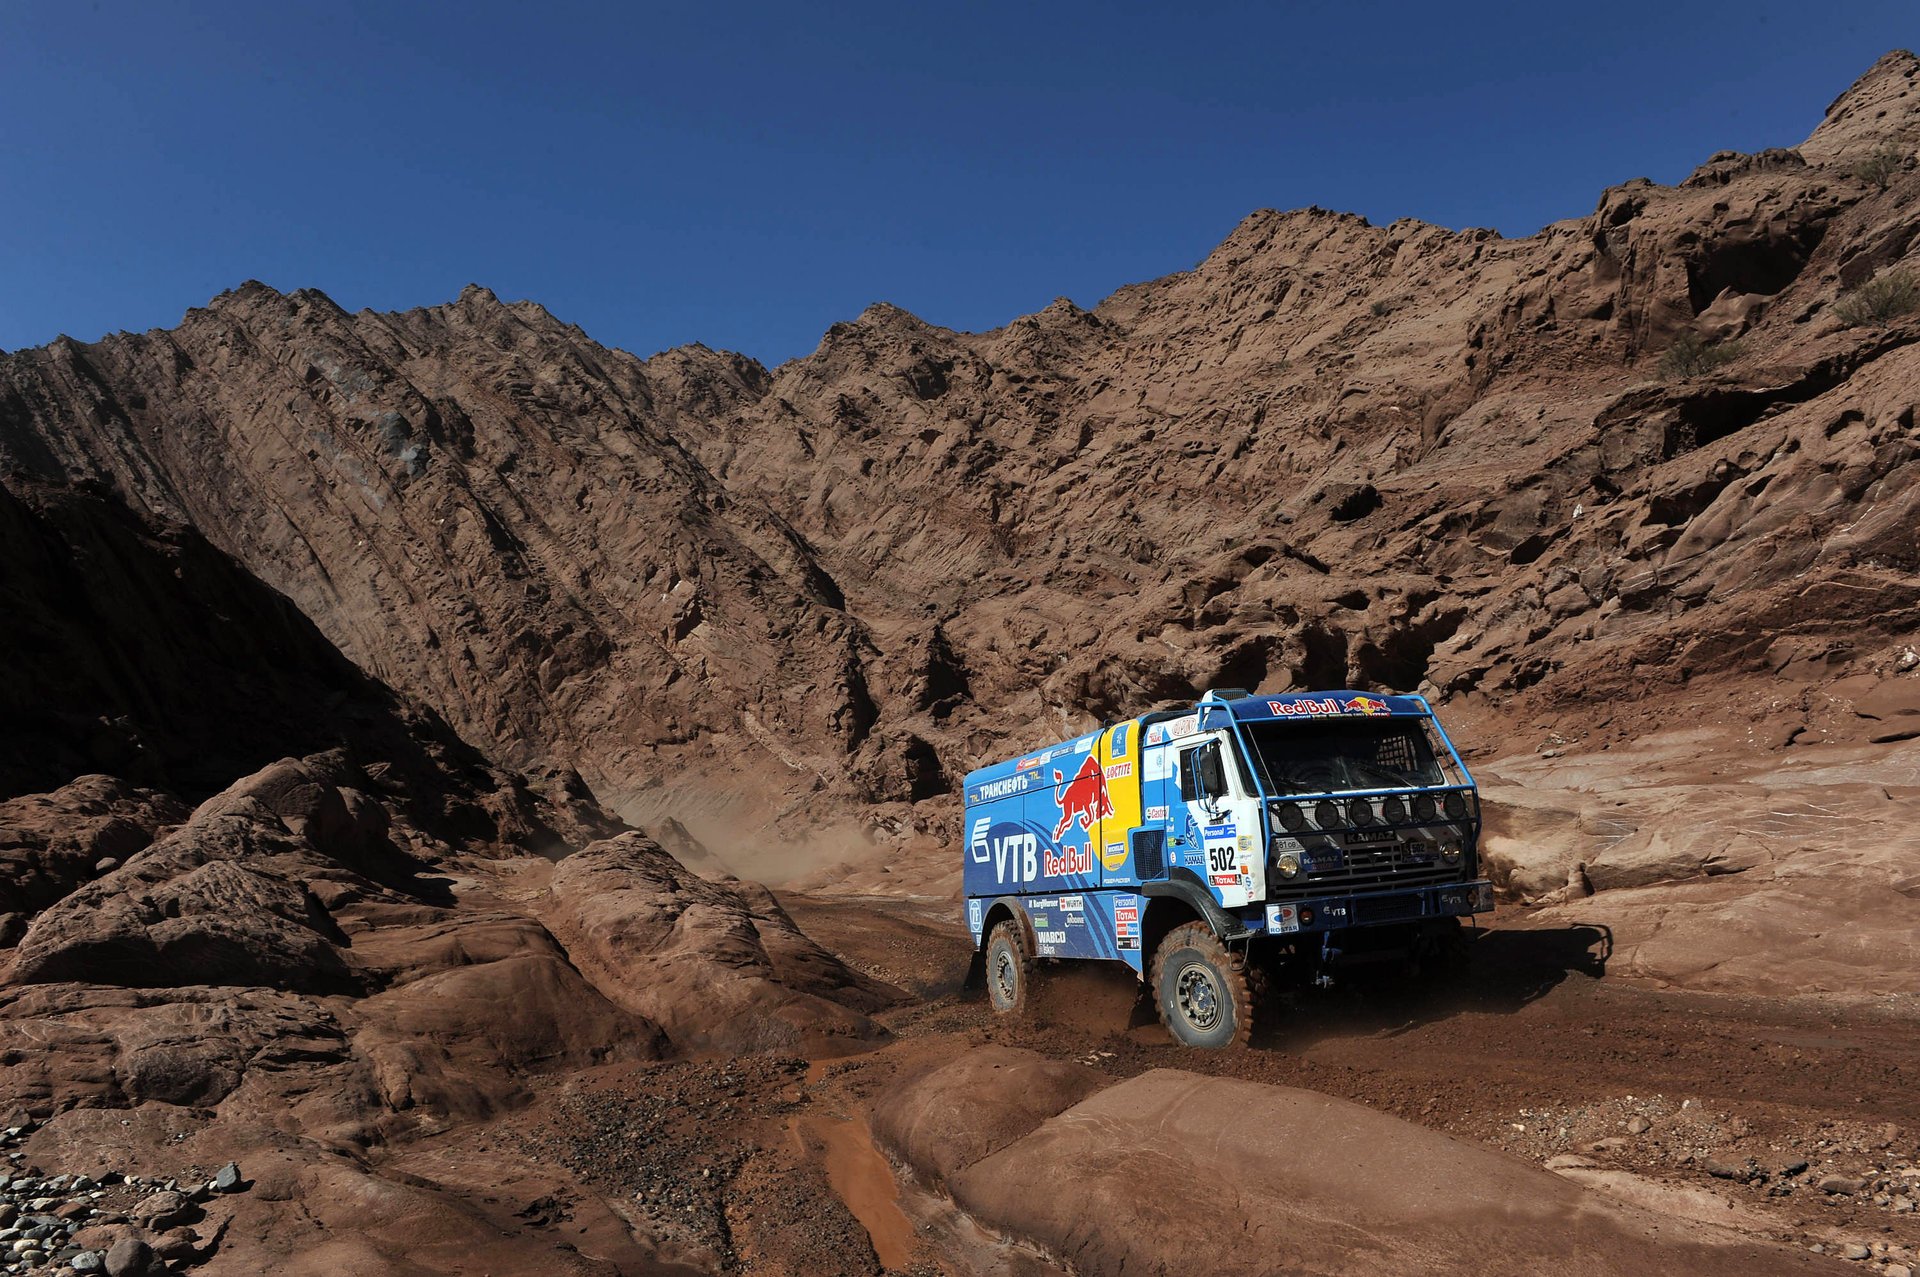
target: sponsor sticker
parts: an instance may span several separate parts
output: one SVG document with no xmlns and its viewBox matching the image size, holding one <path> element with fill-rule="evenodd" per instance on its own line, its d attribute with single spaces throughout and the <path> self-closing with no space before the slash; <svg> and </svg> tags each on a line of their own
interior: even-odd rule
<svg viewBox="0 0 1920 1277">
<path fill-rule="evenodd" d="M 1101 857 L 1104 868 L 1111 870 L 1118 870 L 1124 865 L 1127 855 L 1127 848 L 1125 842 L 1107 843 Z"/>
<path fill-rule="evenodd" d="M 1057 768 L 1053 773 L 1054 784 L 1060 787 L 1056 800 L 1061 817 L 1053 832 L 1053 840 L 1059 841 L 1076 825 L 1090 831 L 1095 821 L 1113 815 L 1114 811 L 1101 768 L 1096 759 L 1089 754 L 1070 781 Z"/>
<path fill-rule="evenodd" d="M 969 854 L 974 863 L 981 864 L 987 863 L 990 857 L 988 834 L 991 818 L 983 816 L 977 819 L 972 825 L 969 843 Z"/>
<path fill-rule="evenodd" d="M 1213 873 L 1209 875 L 1209 882 L 1214 886 L 1227 887 L 1234 887 L 1239 885 L 1240 877 L 1238 873 Z"/>
<path fill-rule="evenodd" d="M 1269 904 L 1266 908 L 1267 930 L 1272 933 L 1292 933 L 1301 930 L 1295 905 Z"/>
<path fill-rule="evenodd" d="M 1266 707 L 1272 716 L 1285 718 L 1346 714 L 1373 715 L 1385 715 L 1391 712 L 1389 705 L 1380 698 L 1362 695 L 1342 701 L 1331 697 L 1308 698 L 1292 701 L 1269 700 Z"/>
<path fill-rule="evenodd" d="M 1110 752 L 1116 756 L 1125 755 L 1128 751 L 1128 737 L 1132 722 L 1123 722 L 1113 729 L 1110 742 Z"/>
<path fill-rule="evenodd" d="M 1071 896 L 1064 896 L 1059 898 L 1058 907 L 1065 912 L 1081 912 L 1084 907 L 1084 897 L 1076 895 Z"/>
<path fill-rule="evenodd" d="M 1043 931 L 1036 929 L 1036 941 L 1043 945 L 1060 945 L 1066 942 L 1066 934 L 1064 930 Z"/>
<path fill-rule="evenodd" d="M 1131 777 L 1133 770 L 1132 761 L 1123 761 L 1107 765 L 1104 769 L 1104 777 L 1109 780 Z"/>
<path fill-rule="evenodd" d="M 1145 811 L 1145 819 L 1149 821 L 1166 821 L 1168 814 L 1168 809 L 1165 805 L 1147 807 Z"/>
<path fill-rule="evenodd" d="M 975 788 L 973 801 L 978 802 L 992 801 L 1026 792 L 1034 778 L 1022 773 L 992 781 L 984 782 Z"/>
<path fill-rule="evenodd" d="M 970 930 L 977 935 L 982 930 L 982 901 L 976 898 L 967 900 L 967 911 Z"/>
<path fill-rule="evenodd" d="M 1088 875 L 1092 873 L 1092 846 L 1077 848 L 1064 848 L 1057 854 L 1050 852 L 1042 853 L 1044 876 L 1051 877 L 1075 874 Z"/>
</svg>

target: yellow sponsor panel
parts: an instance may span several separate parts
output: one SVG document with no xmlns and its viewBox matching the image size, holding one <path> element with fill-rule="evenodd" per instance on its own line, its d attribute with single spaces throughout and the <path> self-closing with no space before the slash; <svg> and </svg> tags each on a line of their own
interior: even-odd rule
<svg viewBox="0 0 1920 1277">
<path fill-rule="evenodd" d="M 1103 867 L 1109 871 L 1120 871 L 1126 867 L 1130 833 L 1142 823 L 1142 787 L 1140 769 L 1140 728 L 1137 720 L 1127 720 L 1102 733 L 1097 744 L 1098 757 L 1102 766 L 1111 812 L 1102 820 L 1097 841 Z"/>
</svg>

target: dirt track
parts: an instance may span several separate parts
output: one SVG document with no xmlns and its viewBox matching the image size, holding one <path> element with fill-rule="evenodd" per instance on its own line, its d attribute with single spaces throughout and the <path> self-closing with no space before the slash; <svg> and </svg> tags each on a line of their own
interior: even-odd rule
<svg viewBox="0 0 1920 1277">
<path fill-rule="evenodd" d="M 783 901 L 803 928 L 856 965 L 927 999 L 890 1017 L 901 1043 L 839 1073 L 854 1094 L 914 1060 L 992 1041 L 1078 1061 L 1119 1078 L 1162 1067 L 1312 1088 L 1540 1162 L 1560 1154 L 1588 1161 L 1610 1190 L 1674 1210 L 1676 1197 L 1721 1211 L 1742 1230 L 1804 1245 L 1920 1247 L 1920 1213 L 1899 1207 L 1920 1185 L 1915 1146 L 1920 1127 L 1920 1007 L 1914 999 L 1764 998 L 1699 993 L 1604 978 L 1608 938 L 1600 927 L 1528 928 L 1526 914 L 1509 907 L 1479 940 L 1468 972 L 1446 988 L 1410 993 L 1382 979 L 1303 997 L 1258 1028 L 1250 1051 L 1196 1054 L 1172 1046 L 1124 970 L 1056 965 L 1044 971 L 1041 1004 L 1027 1021 L 1004 1022 L 956 987 L 966 959 L 966 937 L 941 905 L 789 896 Z M 1825 1193 L 1815 1183 L 1826 1175 L 1892 1178 L 1890 1192 Z"/>
</svg>

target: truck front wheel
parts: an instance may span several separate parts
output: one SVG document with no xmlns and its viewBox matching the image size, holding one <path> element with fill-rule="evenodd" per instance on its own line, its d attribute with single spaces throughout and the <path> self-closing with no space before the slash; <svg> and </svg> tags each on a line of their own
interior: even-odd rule
<svg viewBox="0 0 1920 1277">
<path fill-rule="evenodd" d="M 1254 1000 L 1251 980 L 1244 956 L 1230 952 L 1205 923 L 1195 922 L 1176 927 L 1165 936 L 1154 954 L 1152 977 L 1160 1017 L 1177 1042 L 1195 1048 L 1220 1048 L 1246 1045 L 1251 1032 Z"/>
<path fill-rule="evenodd" d="M 999 922 L 991 931 L 986 950 L 986 983 L 993 1011 L 1003 1014 L 1019 1014 L 1025 1011 L 1034 977 L 1035 964 L 1027 945 L 1024 931 L 1015 921 Z"/>
</svg>

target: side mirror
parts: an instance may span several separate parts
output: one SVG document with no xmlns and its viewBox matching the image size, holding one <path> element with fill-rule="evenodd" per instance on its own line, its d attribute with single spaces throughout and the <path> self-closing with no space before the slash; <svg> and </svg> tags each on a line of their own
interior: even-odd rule
<svg viewBox="0 0 1920 1277">
<path fill-rule="evenodd" d="M 1216 740 L 1208 743 L 1193 752 L 1200 791 L 1209 798 L 1220 798 L 1226 795 L 1227 789 L 1220 742 Z"/>
<path fill-rule="evenodd" d="M 1233 719 L 1227 706 L 1220 704 L 1203 704 L 1198 708 L 1197 729 L 1203 732 L 1227 728 Z"/>
<path fill-rule="evenodd" d="M 1183 802 L 1194 802 L 1199 796 L 1195 778 L 1195 767 L 1200 750 L 1193 750 L 1181 756 L 1178 771 L 1178 786 L 1180 796 Z"/>
</svg>

